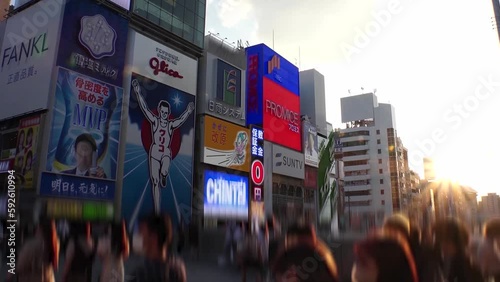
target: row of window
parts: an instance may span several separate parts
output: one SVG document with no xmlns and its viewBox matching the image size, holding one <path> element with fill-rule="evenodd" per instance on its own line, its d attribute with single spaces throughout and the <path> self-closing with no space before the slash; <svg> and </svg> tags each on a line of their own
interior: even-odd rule
<svg viewBox="0 0 500 282">
<path fill-rule="evenodd" d="M 205 19 L 205 1 L 195 0 L 138 0 L 134 4 L 134 12 L 139 15 L 169 31 L 202 48 L 204 43 Z"/>
</svg>

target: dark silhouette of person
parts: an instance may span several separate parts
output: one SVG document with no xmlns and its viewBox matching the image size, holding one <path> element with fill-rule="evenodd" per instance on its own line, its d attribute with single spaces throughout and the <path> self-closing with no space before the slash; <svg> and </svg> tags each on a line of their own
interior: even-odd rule
<svg viewBox="0 0 500 282">
<path fill-rule="evenodd" d="M 93 153 L 97 151 L 97 147 L 96 142 L 92 135 L 87 133 L 85 133 L 78 136 L 75 141 L 74 148 L 75 152 L 75 156 L 77 163 L 75 168 L 61 172 L 67 174 L 71 174 L 81 176 L 90 176 L 100 178 L 106 178 L 103 168 L 97 166 L 96 168 L 92 168 L 93 158 Z"/>
</svg>

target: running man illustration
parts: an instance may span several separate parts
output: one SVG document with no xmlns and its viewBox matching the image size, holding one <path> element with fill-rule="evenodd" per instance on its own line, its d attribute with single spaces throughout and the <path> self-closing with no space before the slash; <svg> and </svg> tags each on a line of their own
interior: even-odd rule
<svg viewBox="0 0 500 282">
<path fill-rule="evenodd" d="M 172 155 L 170 147 L 173 132 L 183 124 L 194 110 L 194 102 L 189 103 L 184 113 L 178 119 L 169 119 L 170 109 L 170 105 L 166 100 L 161 100 L 158 104 L 158 115 L 153 114 L 149 109 L 141 93 L 141 86 L 135 78 L 132 83 L 141 110 L 151 125 L 152 141 L 148 155 L 149 159 L 149 167 L 150 177 L 152 184 L 152 191 L 155 213 L 159 214 L 160 210 L 161 198 L 160 187 L 165 188 L 167 183 L 167 179 L 172 159 Z"/>
<path fill-rule="evenodd" d="M 237 133 L 234 143 L 234 150 L 219 150 L 211 148 L 205 147 L 205 152 L 206 158 L 218 163 L 219 165 L 227 167 L 236 166 L 240 166 L 244 164 L 246 160 L 246 149 L 248 142 L 248 135 L 245 131 L 241 131 Z"/>
</svg>

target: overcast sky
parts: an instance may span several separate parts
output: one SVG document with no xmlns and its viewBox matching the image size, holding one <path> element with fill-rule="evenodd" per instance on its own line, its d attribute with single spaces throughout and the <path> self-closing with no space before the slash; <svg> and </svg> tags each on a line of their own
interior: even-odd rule
<svg viewBox="0 0 500 282">
<path fill-rule="evenodd" d="M 365 90 L 376 89 L 379 102 L 390 103 L 396 108 L 397 131 L 410 153 L 410 166 L 423 176 L 422 156 L 430 156 L 436 161 L 437 175 L 450 178 L 471 186 L 481 194 L 498 191 L 499 186 L 496 177 L 500 154 L 494 134 L 500 127 L 493 122 L 500 106 L 500 52 L 498 36 L 492 25 L 493 9 L 491 0 L 434 1 L 428 0 L 356 0 L 312 0 L 308 1 L 290 0 L 208 0 L 207 15 L 207 31 L 218 33 L 230 42 L 249 41 L 250 45 L 265 43 L 272 48 L 274 31 L 274 49 L 302 70 L 315 68 L 325 76 L 328 109 L 327 120 L 336 127 L 344 128 L 340 121 L 340 98 L 349 95 L 348 90 L 358 94 L 362 86 Z M 481 81 L 493 81 L 488 84 Z"/>
</svg>

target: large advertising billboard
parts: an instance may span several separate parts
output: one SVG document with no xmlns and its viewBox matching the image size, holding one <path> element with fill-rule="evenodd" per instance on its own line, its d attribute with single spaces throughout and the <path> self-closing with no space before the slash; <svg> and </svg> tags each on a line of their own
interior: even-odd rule
<svg viewBox="0 0 500 282">
<path fill-rule="evenodd" d="M 52 67 L 54 66 L 62 12 L 62 6 L 61 1 L 49 0 L 43 0 L 28 9 L 24 10 L 8 19 L 1 48 L 0 81 L 0 120 L 12 116 L 47 108 L 52 76 Z"/>
<path fill-rule="evenodd" d="M 231 174 L 218 171 L 205 170 L 204 175 L 204 215 L 207 217 L 248 219 L 249 198 L 248 178 L 237 174 Z"/>
<path fill-rule="evenodd" d="M 207 54 L 206 60 L 207 74 L 205 83 L 208 106 L 207 104 L 208 113 L 215 116 L 241 125 L 245 125 L 245 102 L 243 92 L 244 83 L 243 72 L 242 70 L 218 58 L 211 54 Z M 215 72 L 211 71 L 215 68 Z"/>
<path fill-rule="evenodd" d="M 130 8 L 130 6 L 131 0 L 108 0 L 108 2 L 111 2 L 117 5 L 126 10 L 129 10 Z"/>
<path fill-rule="evenodd" d="M 301 152 L 302 145 L 301 130 L 300 103 L 300 97 L 294 94 L 270 80 L 266 78 L 263 79 L 264 91 L 264 107 L 265 107 L 263 116 L 264 126 L 264 139 Z"/>
<path fill-rule="evenodd" d="M 264 138 L 269 141 L 300 151 L 302 147 L 299 87 L 299 69 L 264 44 L 261 44 L 247 48 L 247 125 L 257 125 L 263 127 L 265 134 Z"/>
<path fill-rule="evenodd" d="M 88 0 L 80 0 L 78 1 L 70 1 L 66 4 L 63 22 L 63 27 L 61 31 L 61 37 L 57 65 L 100 80 L 110 84 L 123 87 L 123 70 L 124 66 L 128 32 L 128 27 L 127 20 L 117 13 L 94 1 Z"/>
<path fill-rule="evenodd" d="M 170 213 L 174 224 L 180 221 L 181 217 L 188 221 L 191 215 L 191 204 L 193 180 L 193 160 L 195 116 L 194 111 L 197 77 L 197 61 L 179 53 L 134 31 L 130 31 L 129 36 L 131 41 L 129 59 L 133 72 L 127 74 L 128 85 L 126 91 L 129 95 L 128 117 L 126 123 L 127 128 L 122 195 L 122 216 L 132 228 L 140 216 L 153 212 Z"/>
<path fill-rule="evenodd" d="M 295 151 L 277 145 L 273 145 L 273 173 L 279 174 L 296 178 L 304 179 L 305 174 L 304 155 Z"/>
<path fill-rule="evenodd" d="M 250 131 L 246 128 L 208 116 L 205 116 L 204 123 L 204 139 L 203 162 L 209 164 L 247 172 L 249 171 L 250 163 Z"/>
<path fill-rule="evenodd" d="M 263 79 L 264 77 L 276 83 L 299 97 L 299 72 L 298 68 L 273 50 L 264 44 L 260 44 L 246 48 L 247 56 L 247 124 L 263 125 L 263 113 L 264 109 L 263 98 Z"/>
<path fill-rule="evenodd" d="M 54 197 L 64 197 L 84 199 L 113 201 L 114 197 L 118 158 L 118 147 L 120 136 L 120 126 L 122 118 L 123 89 L 75 72 L 62 68 L 58 68 L 58 72 L 50 138 L 49 141 L 46 171 L 42 173 L 40 195 Z"/>
<path fill-rule="evenodd" d="M 314 167 L 318 167 L 319 161 L 319 148 L 317 130 L 314 126 L 312 126 L 310 122 L 304 121 L 302 125 L 303 127 L 303 142 L 305 161 L 306 165 L 312 166 Z"/>
<path fill-rule="evenodd" d="M 14 167 L 19 174 L 23 176 L 23 188 L 33 188 L 34 174 L 34 167 L 39 158 L 37 150 L 41 115 L 35 115 L 37 116 L 28 117 L 21 120 L 19 126 L 16 150 L 16 154 Z"/>
</svg>

